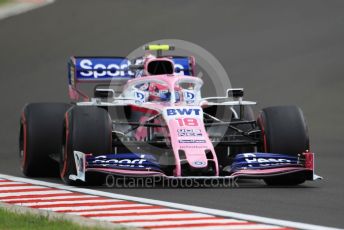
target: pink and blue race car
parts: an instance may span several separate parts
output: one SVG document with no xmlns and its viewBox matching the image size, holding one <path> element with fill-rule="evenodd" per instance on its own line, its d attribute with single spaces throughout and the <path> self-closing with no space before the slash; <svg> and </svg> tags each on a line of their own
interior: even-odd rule
<svg viewBox="0 0 344 230">
<path fill-rule="evenodd" d="M 69 79 L 69 93 L 72 103 L 30 103 L 25 106 L 21 115 L 20 136 L 20 160 L 23 173 L 28 177 L 58 175 L 68 184 L 101 183 L 104 176 L 109 174 L 121 177 L 149 177 L 202 179 L 207 178 L 243 178 L 262 179 L 269 185 L 297 185 L 309 180 L 321 178 L 314 174 L 314 155 L 310 150 L 307 128 L 302 111 L 297 106 L 279 106 L 264 108 L 256 119 L 252 107 L 256 103 L 243 100 L 244 91 L 240 88 L 228 89 L 225 97 L 202 98 L 201 91 L 203 80 L 195 76 L 195 57 L 162 56 L 162 51 L 170 50 L 174 47 L 167 45 L 150 45 L 145 47 L 148 53 L 134 60 L 129 60 L 124 57 L 72 57 L 68 63 Z M 92 85 L 92 96 L 84 92 Z M 157 51 L 156 56 L 151 53 Z"/>
</svg>

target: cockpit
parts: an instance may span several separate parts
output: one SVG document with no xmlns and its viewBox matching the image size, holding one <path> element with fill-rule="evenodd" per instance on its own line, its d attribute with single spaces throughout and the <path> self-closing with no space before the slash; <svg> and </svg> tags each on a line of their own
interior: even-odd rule
<svg viewBox="0 0 344 230">
<path fill-rule="evenodd" d="M 134 79 L 129 82 L 123 92 L 123 97 L 130 98 L 134 99 L 137 102 L 143 103 L 148 102 L 179 103 L 184 104 L 195 104 L 200 100 L 201 96 L 200 90 L 203 83 L 201 79 L 193 77 L 170 75 L 158 75 L 154 76 L 149 76 L 141 78 Z"/>
</svg>

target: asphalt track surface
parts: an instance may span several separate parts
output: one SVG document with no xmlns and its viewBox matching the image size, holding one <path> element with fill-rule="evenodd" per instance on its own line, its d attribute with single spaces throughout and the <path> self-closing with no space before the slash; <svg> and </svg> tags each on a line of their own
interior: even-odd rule
<svg viewBox="0 0 344 230">
<path fill-rule="evenodd" d="M 96 188 L 105 191 L 163 200 L 276 218 L 336 227 L 344 227 L 344 181 L 343 176 L 344 152 L 343 122 L 344 76 L 344 1 L 299 0 L 295 1 L 227 1 L 185 1 L 119 0 L 115 1 L 105 0 L 58 0 L 55 4 L 14 17 L 0 21 L 0 96 L 1 100 L 0 129 L 0 173 L 22 176 L 19 169 L 17 145 L 19 117 L 21 109 L 25 103 L 41 101 L 67 101 L 66 61 L 70 55 L 125 55 L 134 48 L 146 42 L 159 39 L 174 38 L 193 42 L 203 47 L 215 55 L 230 74 L 232 85 L 236 87 L 244 87 L 246 91 L 246 98 L 258 101 L 257 111 L 265 106 L 296 104 L 302 108 L 307 119 L 310 133 L 312 150 L 317 153 L 317 173 L 326 179 L 319 182 L 307 182 L 304 186 L 270 188 L 261 183 L 247 183 L 236 189 L 221 188 L 207 189 L 117 189 Z M 46 178 L 45 180 L 59 182 L 59 180 Z"/>
</svg>

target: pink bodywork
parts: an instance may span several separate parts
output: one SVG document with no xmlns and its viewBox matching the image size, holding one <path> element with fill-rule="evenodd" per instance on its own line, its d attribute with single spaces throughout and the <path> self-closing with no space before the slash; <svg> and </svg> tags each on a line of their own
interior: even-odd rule
<svg viewBox="0 0 344 230">
<path fill-rule="evenodd" d="M 155 123 L 165 125 L 167 127 L 156 127 L 153 131 L 163 135 L 165 139 L 170 141 L 175 161 L 174 177 L 182 177 L 182 162 L 185 161 L 192 167 L 198 169 L 207 168 L 211 161 L 215 167 L 215 177 L 219 176 L 219 167 L 217 157 L 212 143 L 207 134 L 203 121 L 203 112 L 202 107 L 206 106 L 206 101 L 189 104 L 184 100 L 176 101 L 171 100 L 168 102 L 155 101 L 149 102 L 132 100 L 130 93 L 135 92 L 133 86 L 143 84 L 147 82 L 153 82 L 164 85 L 160 89 L 167 88 L 175 100 L 175 92 L 179 81 L 196 83 L 200 86 L 204 83 L 200 78 L 185 76 L 176 73 L 171 75 L 167 74 L 161 75 L 148 76 L 148 65 L 150 61 L 172 61 L 168 58 L 147 58 L 144 62 L 144 76 L 129 80 L 124 86 L 122 95 L 124 99 L 129 99 L 122 105 L 129 106 L 134 110 L 138 110 L 145 114 L 138 122 L 143 123 L 153 116 L 161 113 L 160 118 L 154 120 Z M 286 167 L 263 169 L 245 169 L 239 170 L 226 177 L 255 176 L 272 176 L 280 174 L 295 173 L 303 171 L 308 172 L 314 172 L 314 154 L 310 152 L 305 152 L 305 167 Z M 72 100 L 77 101 L 91 101 L 89 97 L 77 88 L 77 83 L 83 82 L 75 78 L 76 73 L 75 64 L 75 58 L 70 59 L 74 65 L 70 68 L 71 76 L 69 86 L 69 95 Z M 156 176 L 166 176 L 163 172 L 104 168 L 89 168 L 85 167 L 85 171 L 94 171 L 111 173 L 123 175 Z M 142 141 L 146 140 L 147 134 L 147 127 L 139 127 L 136 131 L 135 136 L 137 140 Z M 194 57 L 190 57 L 190 63 L 191 73 L 195 75 L 195 61 Z M 197 133 L 197 135 L 180 135 L 182 129 Z M 180 151 L 184 151 L 185 159 L 180 159 Z M 185 119 L 192 119 L 192 122 L 185 122 Z M 110 83 L 106 79 L 104 83 Z M 97 79 L 97 83 L 102 82 Z"/>
<path fill-rule="evenodd" d="M 174 154 L 176 167 L 174 172 L 174 176 L 181 176 L 181 160 L 179 156 L 179 150 L 183 150 L 185 153 L 186 159 L 190 166 L 196 168 L 207 168 L 209 160 L 215 163 L 216 176 L 219 175 L 218 163 L 214 148 L 209 138 L 203 123 L 203 114 L 201 106 L 192 106 L 183 104 L 183 102 L 175 103 L 167 103 L 146 102 L 139 106 L 141 110 L 153 111 L 164 114 L 162 123 L 167 124 L 167 133 L 165 133 L 170 139 Z M 177 82 L 182 79 L 193 81 L 197 78 L 186 76 L 160 75 L 154 76 L 147 76 L 143 78 L 128 80 L 127 87 L 141 83 L 143 79 L 146 81 L 160 81 L 165 83 L 170 90 L 174 88 Z M 187 115 L 179 115 L 170 119 L 166 114 L 166 109 L 195 109 L 199 110 L 199 116 Z M 193 136 L 182 137 L 177 134 L 179 129 L 188 129 L 197 130 L 201 135 L 197 137 Z M 180 126 L 179 122 L 175 119 L 179 119 L 190 118 L 198 120 L 193 126 Z M 137 139 L 143 139 L 147 134 L 146 128 L 140 126 L 135 135 Z M 207 159 L 206 151 L 210 151 L 212 154 L 212 159 Z M 140 122 L 144 122 L 149 117 L 142 117 Z M 203 143 L 194 143 L 200 141 Z"/>
</svg>

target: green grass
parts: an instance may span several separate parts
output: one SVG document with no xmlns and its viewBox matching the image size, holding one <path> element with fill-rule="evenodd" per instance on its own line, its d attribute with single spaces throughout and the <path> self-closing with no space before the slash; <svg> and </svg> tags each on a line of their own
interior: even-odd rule
<svg viewBox="0 0 344 230">
<path fill-rule="evenodd" d="M 17 229 L 25 230 L 29 229 L 42 230 L 61 230 L 59 229 L 68 230 L 80 230 L 84 229 L 89 230 L 100 230 L 103 228 L 98 228 L 82 227 L 76 224 L 63 220 L 49 220 L 47 217 L 30 214 L 20 214 L 16 213 L 0 208 L 0 230 Z"/>
<path fill-rule="evenodd" d="M 0 5 L 4 3 L 11 1 L 9 0 L 0 0 Z"/>
</svg>

